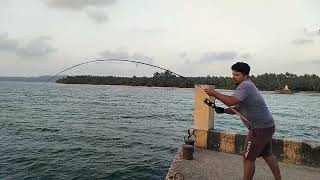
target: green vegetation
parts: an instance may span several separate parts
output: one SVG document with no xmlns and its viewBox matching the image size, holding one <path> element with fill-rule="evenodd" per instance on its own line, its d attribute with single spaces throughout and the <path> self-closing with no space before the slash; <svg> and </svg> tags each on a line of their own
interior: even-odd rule
<svg viewBox="0 0 320 180">
<path fill-rule="evenodd" d="M 82 84 L 105 85 L 118 85 L 141 86 L 148 86 L 169 87 L 192 88 L 196 84 L 210 84 L 215 85 L 216 88 L 227 89 L 233 89 L 234 87 L 231 77 L 216 77 L 212 76 L 202 77 L 186 77 L 188 81 L 182 77 L 178 77 L 172 74 L 168 71 L 164 71 L 166 72 L 158 73 L 159 72 L 154 73 L 153 77 L 137 77 L 135 76 L 131 77 L 97 76 L 68 76 L 63 78 L 56 81 L 57 83 L 74 84 Z M 259 90 L 265 90 L 272 91 L 276 89 L 281 89 L 287 84 L 291 90 L 296 91 L 315 91 L 320 92 L 320 77 L 316 75 L 308 75 L 298 76 L 294 74 L 287 73 L 283 74 L 272 74 L 266 73 L 261 75 L 255 76 L 250 76 L 250 79 L 255 83 Z"/>
</svg>

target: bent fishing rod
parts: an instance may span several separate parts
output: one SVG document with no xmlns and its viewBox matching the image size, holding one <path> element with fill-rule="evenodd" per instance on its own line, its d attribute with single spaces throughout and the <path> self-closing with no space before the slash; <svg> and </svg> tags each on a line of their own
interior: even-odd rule
<svg viewBox="0 0 320 180">
<path fill-rule="evenodd" d="M 189 79 L 168 69 L 148 63 L 143 62 L 139 61 L 132 60 L 126 59 L 122 59 L 112 58 L 110 59 L 101 59 L 88 61 L 74 65 L 59 72 L 50 78 L 41 85 L 41 87 L 43 86 L 51 80 L 63 73 L 76 67 L 81 66 L 87 64 L 98 62 L 116 61 L 121 62 L 127 62 L 131 63 L 140 64 L 153 67 L 156 68 L 166 71 L 170 72 L 172 74 L 182 78 L 185 80 L 194 84 L 203 90 L 204 90 L 204 88 Z M 224 104 L 228 107 L 231 111 L 240 116 L 240 118 L 244 123 L 249 125 L 249 128 L 253 126 L 252 125 L 244 116 L 231 106 L 229 106 L 221 101 Z M 215 110 L 216 106 L 213 102 L 211 102 L 207 99 L 205 99 L 204 102 L 206 104 Z"/>
</svg>

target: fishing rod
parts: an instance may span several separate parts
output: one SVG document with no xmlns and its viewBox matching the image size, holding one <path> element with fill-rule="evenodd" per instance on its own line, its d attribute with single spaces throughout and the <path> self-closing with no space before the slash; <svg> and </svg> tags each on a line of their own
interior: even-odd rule
<svg viewBox="0 0 320 180">
<path fill-rule="evenodd" d="M 170 72 L 170 73 L 180 77 L 186 80 L 186 81 L 194 83 L 194 82 L 190 80 L 185 77 L 167 69 L 163 68 L 162 67 L 147 63 L 139 61 L 132 60 L 126 59 L 118 59 L 114 58 L 112 59 L 101 59 L 89 61 L 81 63 L 75 65 L 65 69 L 56 74 L 43 83 L 42 86 L 43 86 L 51 80 L 56 77 L 62 73 L 79 66 L 91 63 L 98 62 L 112 61 L 129 62 L 133 63 L 140 64 L 153 67 L 166 71 Z M 196 86 L 197 86 L 203 89 L 201 86 L 196 84 Z"/>
<path fill-rule="evenodd" d="M 204 88 L 183 76 L 174 72 L 159 66 L 154 65 L 152 64 L 139 61 L 132 60 L 126 59 L 110 58 L 112 59 L 101 59 L 88 61 L 74 65 L 59 72 L 50 78 L 41 85 L 41 87 L 43 86 L 51 80 L 53 79 L 62 73 L 79 66 L 96 62 L 116 61 L 121 62 L 127 62 L 145 65 L 160 69 L 166 71 L 170 72 L 172 74 L 182 78 L 185 80 L 194 84 L 203 90 L 204 90 Z M 227 105 L 221 101 L 224 104 L 228 107 L 231 111 L 240 116 L 240 118 L 244 123 L 249 125 L 249 127 L 252 127 L 252 124 L 240 113 L 232 107 Z M 214 109 L 216 108 L 216 107 L 215 103 L 212 102 L 207 99 L 205 99 L 204 102 L 206 104 L 210 107 Z"/>
</svg>

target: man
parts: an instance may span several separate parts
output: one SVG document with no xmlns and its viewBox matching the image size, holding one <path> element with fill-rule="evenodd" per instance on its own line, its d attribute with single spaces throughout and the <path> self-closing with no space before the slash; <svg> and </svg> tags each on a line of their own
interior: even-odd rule
<svg viewBox="0 0 320 180">
<path fill-rule="evenodd" d="M 255 170 L 255 159 L 262 156 L 270 168 L 276 180 L 280 180 L 281 176 L 277 160 L 273 157 L 271 148 L 272 142 L 272 136 L 275 130 L 275 126 L 273 118 L 262 96 L 254 84 L 249 78 L 250 66 L 246 63 L 238 62 L 231 67 L 232 71 L 232 79 L 237 87 L 234 93 L 230 96 L 222 94 L 210 88 L 204 90 L 209 96 L 213 96 L 228 106 L 232 106 L 236 110 L 247 120 L 249 121 L 250 126 L 245 123 L 249 130 L 246 141 L 243 157 L 243 165 L 244 169 L 243 178 L 245 180 L 250 180 L 253 178 Z M 225 109 L 221 107 L 216 107 L 215 111 L 218 113 L 236 114 L 229 108 Z"/>
</svg>

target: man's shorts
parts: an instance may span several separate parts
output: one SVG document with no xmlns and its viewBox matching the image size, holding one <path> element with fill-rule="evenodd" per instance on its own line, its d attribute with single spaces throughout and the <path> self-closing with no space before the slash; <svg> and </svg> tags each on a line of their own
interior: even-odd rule
<svg viewBox="0 0 320 180">
<path fill-rule="evenodd" d="M 243 153 L 243 157 L 248 160 L 254 161 L 259 157 L 267 157 L 271 155 L 272 155 L 272 137 L 275 131 L 275 126 L 271 126 L 273 127 L 265 128 L 257 128 L 250 130 L 248 134 L 246 139 L 245 148 Z"/>
</svg>

